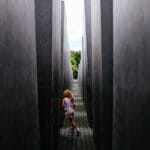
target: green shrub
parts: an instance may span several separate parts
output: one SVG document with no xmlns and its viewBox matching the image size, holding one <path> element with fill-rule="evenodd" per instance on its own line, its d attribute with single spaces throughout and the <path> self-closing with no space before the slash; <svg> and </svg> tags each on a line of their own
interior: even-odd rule
<svg viewBox="0 0 150 150">
<path fill-rule="evenodd" d="M 73 66 L 72 67 L 74 80 L 75 79 L 79 78 L 78 77 L 78 69 L 76 65 L 75 65 Z"/>
<path fill-rule="evenodd" d="M 79 51 L 71 51 L 71 62 L 73 74 L 73 78 L 76 79 L 78 78 L 78 74 L 79 66 L 81 58 L 81 52 Z"/>
<path fill-rule="evenodd" d="M 71 60 L 71 64 L 73 65 L 77 65 L 77 60 L 76 62 L 75 58 L 72 57 Z"/>
</svg>

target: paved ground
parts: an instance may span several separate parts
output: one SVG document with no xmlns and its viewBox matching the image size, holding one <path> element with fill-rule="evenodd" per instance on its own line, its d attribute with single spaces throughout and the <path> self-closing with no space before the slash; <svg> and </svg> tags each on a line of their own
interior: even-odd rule
<svg viewBox="0 0 150 150">
<path fill-rule="evenodd" d="M 71 133 L 69 129 L 70 127 L 68 120 L 65 119 L 64 122 L 64 126 L 61 130 L 60 128 L 60 142 L 57 150 L 95 150 L 95 146 L 94 146 L 92 130 L 89 126 L 87 118 L 87 115 L 85 111 L 84 104 L 82 100 L 81 94 L 79 89 L 79 85 L 77 81 L 74 81 L 72 85 L 72 90 L 76 101 L 77 101 L 76 105 L 77 104 L 75 112 L 75 119 L 78 123 L 79 127 L 81 131 L 81 132 L 80 136 L 77 136 L 76 133 L 74 134 Z"/>
</svg>

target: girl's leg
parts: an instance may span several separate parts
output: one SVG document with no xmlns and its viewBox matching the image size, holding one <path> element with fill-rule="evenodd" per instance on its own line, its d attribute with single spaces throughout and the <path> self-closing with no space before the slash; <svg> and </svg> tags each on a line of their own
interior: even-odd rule
<svg viewBox="0 0 150 150">
<path fill-rule="evenodd" d="M 72 128 L 76 129 L 77 128 L 77 124 L 76 123 L 73 119 L 74 118 L 69 118 L 70 123 L 72 127 Z"/>
<path fill-rule="evenodd" d="M 74 116 L 74 112 L 69 115 L 69 120 L 72 128 L 71 129 L 71 130 L 76 129 L 77 125 L 76 124 L 73 120 Z"/>
<path fill-rule="evenodd" d="M 69 119 L 71 124 L 72 128 L 76 130 L 77 134 L 78 136 L 80 132 L 80 131 L 79 127 L 78 129 L 76 122 L 72 119 L 74 118 L 71 118 Z"/>
<path fill-rule="evenodd" d="M 74 130 L 74 128 L 77 132 L 77 136 L 78 134 L 79 136 L 80 130 L 77 126 L 77 124 L 74 120 L 74 112 L 69 115 L 69 120 L 72 127 L 71 129 Z"/>
</svg>

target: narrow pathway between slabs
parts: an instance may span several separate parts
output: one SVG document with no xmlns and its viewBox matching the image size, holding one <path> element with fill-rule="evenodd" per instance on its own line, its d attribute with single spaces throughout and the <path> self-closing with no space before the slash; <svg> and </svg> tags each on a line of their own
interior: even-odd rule
<svg viewBox="0 0 150 150">
<path fill-rule="evenodd" d="M 73 81 L 72 85 L 72 89 L 71 89 L 73 93 L 74 97 L 76 101 L 75 118 L 81 131 L 81 134 L 78 136 L 77 137 L 75 132 L 75 134 L 72 134 L 70 131 L 70 125 L 68 120 L 66 118 L 64 121 L 64 125 L 62 129 L 60 129 L 60 142 L 58 146 L 57 150 L 95 150 L 95 148 L 93 140 L 93 134 L 92 130 L 89 126 L 87 118 L 87 116 L 81 94 L 79 87 L 79 85 L 78 81 Z"/>
</svg>

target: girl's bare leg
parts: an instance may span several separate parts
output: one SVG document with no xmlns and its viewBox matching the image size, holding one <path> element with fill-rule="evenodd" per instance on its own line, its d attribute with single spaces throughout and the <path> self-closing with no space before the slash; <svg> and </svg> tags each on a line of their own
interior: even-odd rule
<svg viewBox="0 0 150 150">
<path fill-rule="evenodd" d="M 74 118 L 71 118 L 69 119 L 71 124 L 72 128 L 76 130 L 78 136 L 80 133 L 80 129 L 78 128 L 76 122 L 72 119 Z"/>
<path fill-rule="evenodd" d="M 73 118 L 68 119 L 70 120 L 70 125 L 71 123 L 72 128 L 76 129 L 77 127 L 77 125 L 75 121 L 73 121 Z"/>
</svg>

